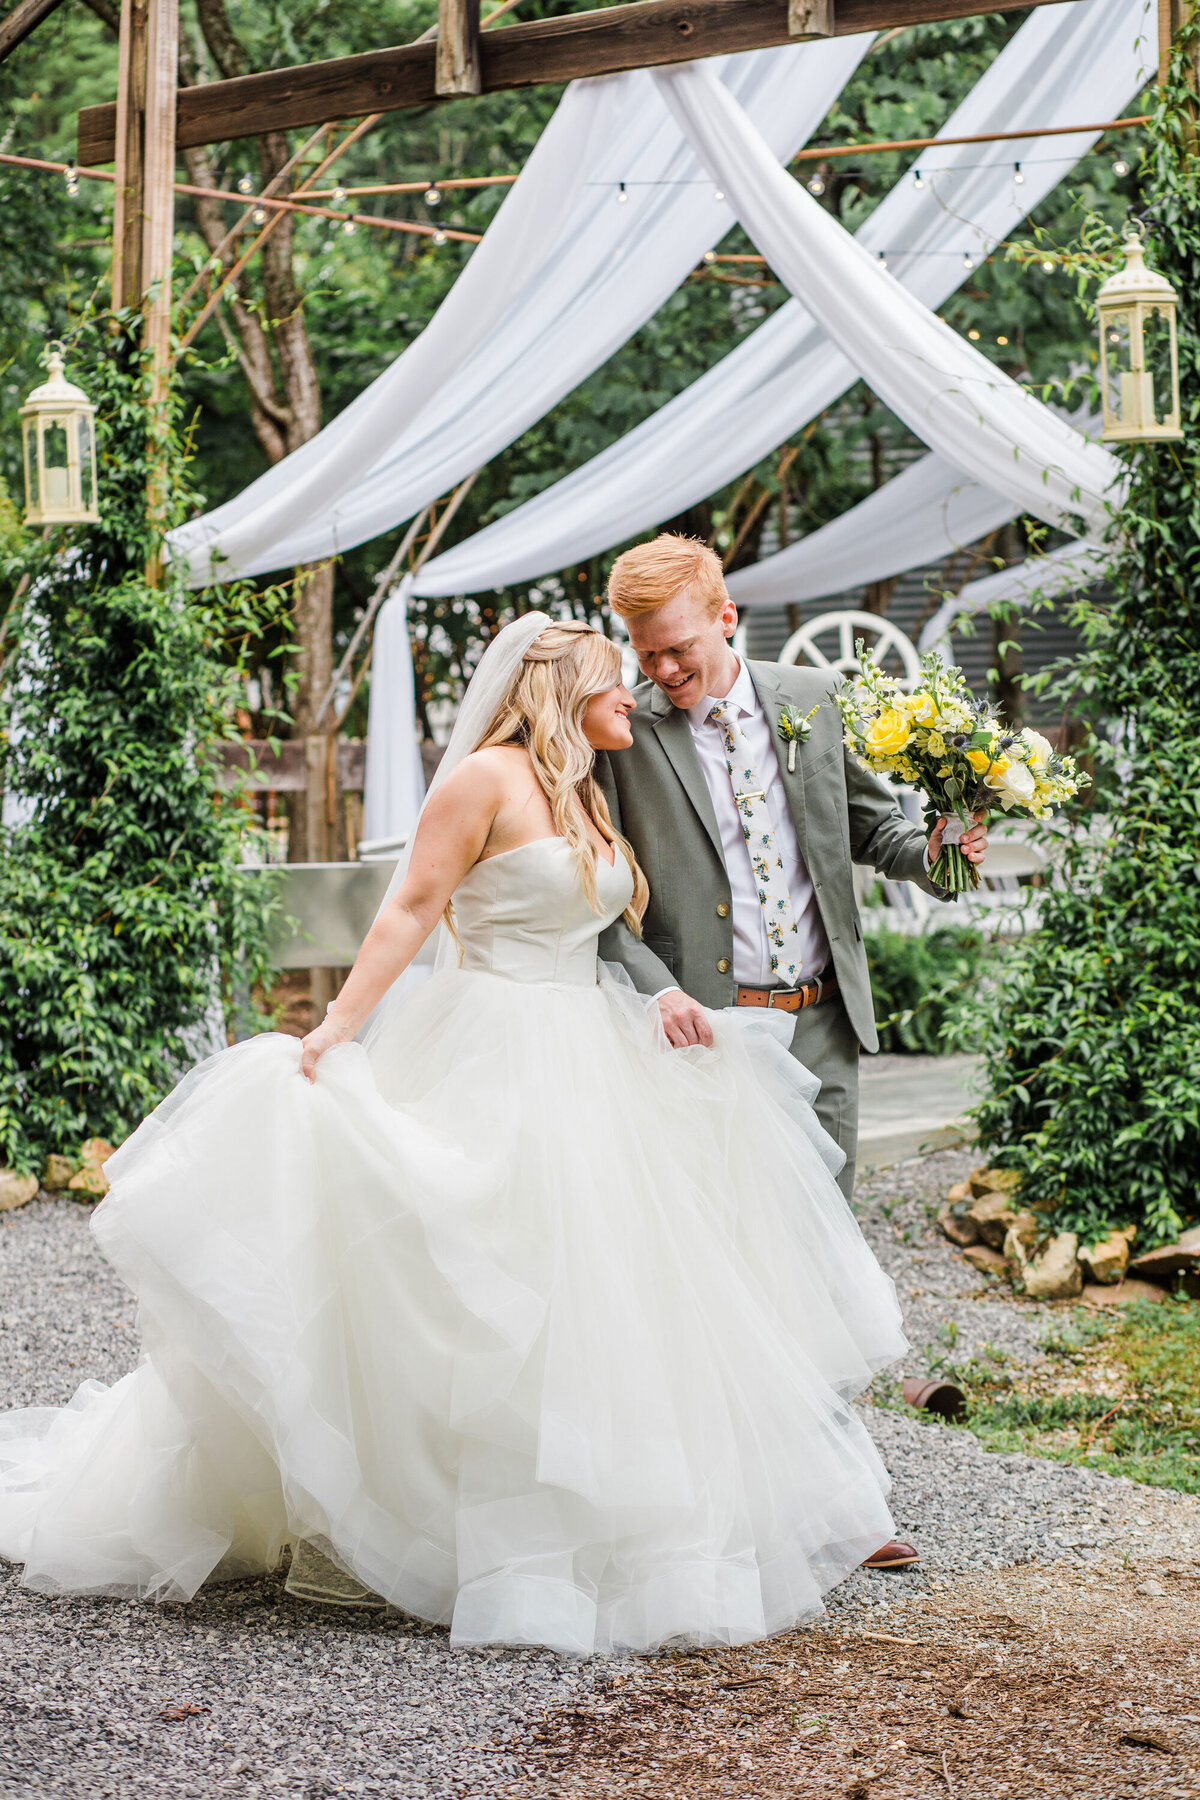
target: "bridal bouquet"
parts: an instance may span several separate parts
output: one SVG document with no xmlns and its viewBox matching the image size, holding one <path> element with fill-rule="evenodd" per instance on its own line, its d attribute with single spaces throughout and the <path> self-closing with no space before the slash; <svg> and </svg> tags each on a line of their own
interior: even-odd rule
<svg viewBox="0 0 1200 1800">
<path fill-rule="evenodd" d="M 910 691 L 878 669 L 860 639 L 856 647 L 862 666 L 856 680 L 846 679 L 836 696 L 845 727 L 845 741 L 862 766 L 879 775 L 893 775 L 923 791 L 925 819 L 931 830 L 939 816 L 950 818 L 939 855 L 930 869 L 931 879 L 956 894 L 979 885 L 979 876 L 958 845 L 963 832 L 973 824 L 977 814 L 999 808 L 1010 816 L 1043 818 L 1075 795 L 1089 778 L 1070 757 L 1058 754 L 1046 738 L 1031 728 L 1009 729 L 998 718 L 993 704 L 974 698 L 957 667 L 945 667 L 936 651 L 922 658 L 920 679 Z"/>
</svg>

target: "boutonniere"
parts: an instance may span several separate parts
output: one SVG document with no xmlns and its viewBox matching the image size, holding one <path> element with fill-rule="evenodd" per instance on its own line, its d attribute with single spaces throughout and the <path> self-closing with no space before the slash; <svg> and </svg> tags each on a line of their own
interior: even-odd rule
<svg viewBox="0 0 1200 1800">
<path fill-rule="evenodd" d="M 781 711 L 777 728 L 779 736 L 788 746 L 787 766 L 789 774 L 794 774 L 797 745 L 807 742 L 812 730 L 812 720 L 819 707 L 819 702 L 807 715 L 801 716 L 796 708 L 786 704 Z"/>
</svg>

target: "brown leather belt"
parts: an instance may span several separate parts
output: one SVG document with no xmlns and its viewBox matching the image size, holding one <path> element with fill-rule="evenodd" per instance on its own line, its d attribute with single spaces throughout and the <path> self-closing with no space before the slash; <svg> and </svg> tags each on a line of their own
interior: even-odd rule
<svg viewBox="0 0 1200 1800">
<path fill-rule="evenodd" d="M 788 990 L 739 986 L 736 991 L 736 1005 L 741 1006 L 771 1007 L 788 1012 L 795 1012 L 824 1002 L 836 996 L 839 990 L 837 978 L 831 976 L 815 978 L 813 982 Z"/>
</svg>

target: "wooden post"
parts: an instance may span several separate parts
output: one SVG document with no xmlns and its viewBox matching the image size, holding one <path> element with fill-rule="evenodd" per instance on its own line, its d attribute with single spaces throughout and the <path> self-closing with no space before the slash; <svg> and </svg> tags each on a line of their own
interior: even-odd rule
<svg viewBox="0 0 1200 1800">
<path fill-rule="evenodd" d="M 834 12 L 835 0 L 788 0 L 788 28 L 791 36 L 804 39 L 832 37 L 835 33 Z"/>
<path fill-rule="evenodd" d="M 439 0 L 435 82 L 438 96 L 477 95 L 481 94 L 481 70 L 479 45 L 480 11 L 479 0 Z"/>
<path fill-rule="evenodd" d="M 164 416 L 171 371 L 170 341 L 178 42 L 178 0 L 123 0 L 120 21 L 112 294 L 114 309 L 142 308 L 144 343 L 150 352 L 152 437 L 160 447 L 168 427 Z M 146 505 L 153 520 L 163 507 L 165 482 L 153 444 Z M 147 565 L 148 580 L 161 579 L 161 559 L 155 555 Z"/>
<path fill-rule="evenodd" d="M 144 146 L 148 25 L 148 0 L 122 0 L 119 27 L 119 61 L 116 140 L 116 176 L 113 233 L 112 295 L 114 311 L 138 306 L 142 293 L 142 231 L 144 207 Z"/>
</svg>

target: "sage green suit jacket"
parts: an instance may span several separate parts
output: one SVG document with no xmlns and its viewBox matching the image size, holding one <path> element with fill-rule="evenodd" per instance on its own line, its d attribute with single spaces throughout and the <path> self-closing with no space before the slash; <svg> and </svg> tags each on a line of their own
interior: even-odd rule
<svg viewBox="0 0 1200 1800">
<path fill-rule="evenodd" d="M 640 993 L 656 993 L 674 983 L 706 1007 L 721 1008 L 735 1003 L 731 898 L 716 818 L 684 711 L 674 708 L 659 688 L 647 681 L 636 688 L 632 748 L 598 757 L 596 772 L 618 829 L 629 839 L 649 884 L 650 898 L 640 941 L 620 920 L 601 936 L 600 954 L 624 966 Z M 748 661 L 748 668 L 766 715 L 775 727 L 785 704 L 805 714 L 819 703 L 808 740 L 797 747 L 795 772 L 788 774 L 786 747 L 776 734 L 780 770 L 802 854 L 809 869 L 847 1015 L 864 1049 L 879 1048 L 851 863 L 866 864 L 891 880 L 912 880 L 933 896 L 946 897 L 924 872 L 925 832 L 905 818 L 887 786 L 861 768 L 844 746 L 841 716 L 830 694 L 837 680 L 832 671 Z"/>
</svg>

